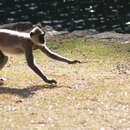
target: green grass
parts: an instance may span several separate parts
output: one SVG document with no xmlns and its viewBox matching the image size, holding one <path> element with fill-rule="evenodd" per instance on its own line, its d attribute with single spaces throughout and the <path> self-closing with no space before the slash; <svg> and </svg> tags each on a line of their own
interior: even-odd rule
<svg viewBox="0 0 130 130">
<path fill-rule="evenodd" d="M 27 67 L 26 62 L 23 55 L 19 57 L 15 56 L 13 57 L 11 56 L 9 61 L 4 70 L 1 71 L 1 76 L 5 77 L 8 79 L 5 84 L 0 86 L 0 130 L 61 130 L 115 130 L 113 129 L 121 130 L 125 130 L 130 129 L 129 123 L 130 117 L 129 118 L 130 97 L 128 93 L 130 92 L 130 44 L 126 44 L 101 42 L 100 40 L 95 40 L 89 39 L 87 40 L 83 38 L 79 38 L 75 39 L 67 39 L 56 41 L 50 41 L 48 44 L 49 48 L 55 52 L 64 56 L 75 59 L 79 59 L 85 63 L 73 65 L 70 65 L 53 60 L 38 51 L 34 51 L 35 58 L 38 65 L 45 73 L 49 77 L 58 81 L 57 86 L 49 85 L 44 82 L 33 72 Z"/>
</svg>

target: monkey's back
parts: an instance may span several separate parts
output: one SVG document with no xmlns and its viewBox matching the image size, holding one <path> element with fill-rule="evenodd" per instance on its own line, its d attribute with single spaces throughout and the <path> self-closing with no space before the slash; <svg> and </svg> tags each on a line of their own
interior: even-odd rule
<svg viewBox="0 0 130 130">
<path fill-rule="evenodd" d="M 0 50 L 2 50 L 4 52 L 14 54 L 19 54 L 23 53 L 22 44 L 22 42 L 26 42 L 26 39 L 29 39 L 30 37 L 28 33 L 19 32 L 6 29 L 0 29 Z"/>
</svg>

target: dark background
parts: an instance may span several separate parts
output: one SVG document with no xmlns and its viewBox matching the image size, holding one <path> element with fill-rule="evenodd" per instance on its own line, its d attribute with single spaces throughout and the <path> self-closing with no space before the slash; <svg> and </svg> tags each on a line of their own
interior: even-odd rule
<svg viewBox="0 0 130 130">
<path fill-rule="evenodd" d="M 17 22 L 24 21 L 29 21 L 33 23 L 33 24 L 37 24 L 53 26 L 56 30 L 70 30 L 68 31 L 87 29 L 95 29 L 100 32 L 105 31 L 113 31 L 111 30 L 118 32 L 126 33 L 130 32 L 130 27 L 128 27 L 125 23 L 130 20 L 130 0 L 0 0 L 0 25 Z"/>
</svg>

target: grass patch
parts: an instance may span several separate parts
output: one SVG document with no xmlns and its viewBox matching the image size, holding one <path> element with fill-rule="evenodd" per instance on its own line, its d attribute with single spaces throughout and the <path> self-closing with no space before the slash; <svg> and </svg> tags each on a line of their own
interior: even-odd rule
<svg viewBox="0 0 130 130">
<path fill-rule="evenodd" d="M 50 59 L 39 51 L 34 52 L 38 66 L 51 78 L 56 79 L 59 83 L 55 86 L 49 85 L 45 83 L 35 74 L 27 67 L 26 62 L 24 56 L 19 57 L 15 56 L 10 58 L 10 60 L 6 66 L 1 72 L 1 76 L 5 77 L 8 79 L 6 83 L 0 86 L 0 129 L 3 130 L 7 129 L 12 130 L 32 130 L 36 129 L 41 130 L 77 130 L 81 129 L 85 130 L 89 129 L 93 130 L 100 129 L 129 129 L 129 114 L 130 98 L 129 94 L 130 90 L 130 44 L 125 44 L 101 42 L 98 40 L 86 39 L 82 38 L 76 39 L 67 39 L 59 41 L 50 41 L 48 44 L 49 48 L 55 52 L 64 56 L 75 59 L 79 59 L 85 62 L 84 64 L 69 65 L 65 63 L 58 62 Z"/>
</svg>

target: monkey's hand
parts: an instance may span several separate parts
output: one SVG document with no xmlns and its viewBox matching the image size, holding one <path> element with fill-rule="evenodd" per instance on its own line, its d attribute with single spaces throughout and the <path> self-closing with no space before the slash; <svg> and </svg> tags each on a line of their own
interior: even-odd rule
<svg viewBox="0 0 130 130">
<path fill-rule="evenodd" d="M 81 61 L 77 60 L 72 60 L 74 61 L 69 61 L 68 64 L 74 64 L 81 63 Z"/>
<path fill-rule="evenodd" d="M 47 83 L 52 84 L 57 84 L 57 81 L 55 80 L 47 80 Z"/>
</svg>

